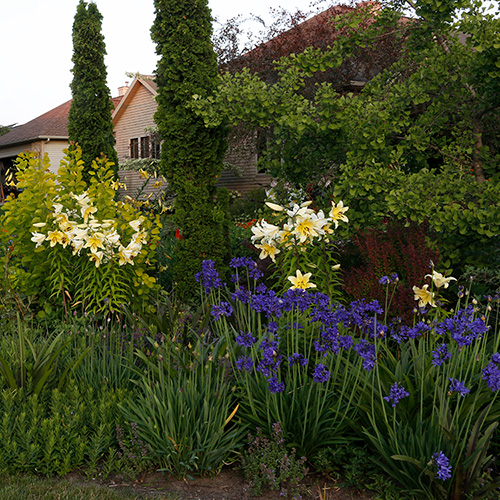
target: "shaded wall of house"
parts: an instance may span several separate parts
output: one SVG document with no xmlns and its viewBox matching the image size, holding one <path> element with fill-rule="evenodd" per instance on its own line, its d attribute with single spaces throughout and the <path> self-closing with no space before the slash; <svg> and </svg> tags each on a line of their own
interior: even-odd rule
<svg viewBox="0 0 500 500">
<path fill-rule="evenodd" d="M 257 188 L 269 186 L 272 180 L 271 176 L 258 172 L 257 165 L 257 149 L 255 140 L 249 140 L 244 143 L 229 148 L 224 160 L 225 168 L 221 173 L 217 183 L 217 187 L 224 187 L 232 191 L 237 191 L 244 193 Z M 129 170 L 119 170 L 120 181 L 127 186 L 126 190 L 121 188 L 119 193 L 123 196 L 128 195 L 134 198 L 144 199 L 157 197 L 166 186 L 161 181 L 161 179 L 150 178 L 148 182 L 138 172 Z"/>
</svg>

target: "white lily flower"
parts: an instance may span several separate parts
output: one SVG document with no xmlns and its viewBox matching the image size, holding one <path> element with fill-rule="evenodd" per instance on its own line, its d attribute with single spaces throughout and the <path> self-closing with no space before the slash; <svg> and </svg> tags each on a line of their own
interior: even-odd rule
<svg viewBox="0 0 500 500">
<path fill-rule="evenodd" d="M 434 270 L 433 271 L 432 275 L 429 274 L 424 277 L 428 278 L 426 277 L 431 277 L 433 281 L 435 286 L 438 288 L 444 286 L 445 289 L 448 288 L 449 284 L 451 280 L 457 281 L 455 277 L 450 277 L 446 278 L 445 276 L 440 273 Z"/>
<path fill-rule="evenodd" d="M 46 238 L 44 234 L 40 233 L 36 232 L 32 232 L 33 237 L 30 240 L 36 243 L 36 248 L 37 248 L 42 245 Z"/>
</svg>

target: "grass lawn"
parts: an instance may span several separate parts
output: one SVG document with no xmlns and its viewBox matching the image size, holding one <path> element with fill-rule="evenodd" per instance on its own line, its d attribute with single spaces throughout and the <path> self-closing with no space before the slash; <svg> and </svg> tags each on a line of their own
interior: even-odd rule
<svg viewBox="0 0 500 500">
<path fill-rule="evenodd" d="M 76 482 L 70 479 L 44 479 L 33 476 L 22 475 L 18 476 L 6 476 L 0 478 L 0 498 L 3 500 L 45 500 L 136 500 L 143 499 L 144 495 L 139 495 L 130 489 L 121 488 L 116 491 L 108 487 L 97 485 L 99 484 Z M 157 500 L 180 500 L 179 496 L 175 494 L 159 494 L 154 497 Z"/>
</svg>

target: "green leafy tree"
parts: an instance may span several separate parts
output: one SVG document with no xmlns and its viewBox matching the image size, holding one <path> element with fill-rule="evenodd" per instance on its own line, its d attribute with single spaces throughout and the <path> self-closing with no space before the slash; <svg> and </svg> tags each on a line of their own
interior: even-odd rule
<svg viewBox="0 0 500 500">
<path fill-rule="evenodd" d="M 82 159 L 89 170 L 94 160 L 103 154 L 107 157 L 108 161 L 113 163 L 116 172 L 118 163 L 113 132 L 113 126 L 111 117 L 113 106 L 110 93 L 106 83 L 107 75 L 104 57 L 106 53 L 104 38 L 101 32 L 102 16 L 93 2 L 87 4 L 84 0 L 80 0 L 74 20 L 73 29 L 73 79 L 71 85 L 73 100 L 69 111 L 68 134 L 70 141 L 78 143 L 82 150 Z"/>
<path fill-rule="evenodd" d="M 155 0 L 156 17 L 151 31 L 153 40 L 157 45 L 157 53 L 160 57 L 156 72 L 156 82 L 158 86 L 158 106 L 155 118 L 162 141 L 161 170 L 176 193 L 175 218 L 182 236 L 177 247 L 174 272 L 178 292 L 182 295 L 188 295 L 195 289 L 194 272 L 200 269 L 202 259 L 211 259 L 221 266 L 228 258 L 227 209 L 228 193 L 215 190 L 215 184 L 222 167 L 222 162 L 226 147 L 226 127 L 222 124 L 212 127 L 206 127 L 203 119 L 187 106 L 195 95 L 206 97 L 216 90 L 218 82 L 217 64 L 210 37 L 212 32 L 211 15 L 206 0 Z"/>
<path fill-rule="evenodd" d="M 226 72 L 215 98 L 194 100 L 193 105 L 208 124 L 215 125 L 227 116 L 230 122 L 270 128 L 273 133 L 273 143 L 268 143 L 265 164 L 271 173 L 297 184 L 322 180 L 327 175 L 332 178 L 335 199 L 341 198 L 351 209 L 349 230 L 378 226 L 386 217 L 409 218 L 417 222 L 430 221 L 445 258 L 449 256 L 453 265 L 473 260 L 477 263 L 492 262 L 486 249 L 496 249 L 500 206 L 495 198 L 498 187 L 500 156 L 500 19 L 486 9 L 482 3 L 470 0 L 393 0 L 377 9 L 370 3 L 335 20 L 335 28 L 343 33 L 327 48 L 311 47 L 276 62 L 277 80 L 270 84 L 247 68 L 233 75 Z M 374 47 L 387 37 L 397 40 L 402 50 L 398 60 L 379 72 L 359 93 L 340 93 L 333 82 L 319 82 L 314 93 L 304 92 L 311 77 L 332 68 L 338 68 L 361 47 Z"/>
<path fill-rule="evenodd" d="M 9 127 L 0 125 L 0 136 L 5 134 L 10 131 L 10 128 Z"/>
</svg>

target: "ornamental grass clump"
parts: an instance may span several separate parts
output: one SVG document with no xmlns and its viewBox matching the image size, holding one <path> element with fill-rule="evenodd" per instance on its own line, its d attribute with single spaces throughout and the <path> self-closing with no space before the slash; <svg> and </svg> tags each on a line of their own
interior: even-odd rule
<svg viewBox="0 0 500 500">
<path fill-rule="evenodd" d="M 148 273 L 154 260 L 154 254 L 161 225 L 158 218 L 147 218 L 130 204 L 115 199 L 119 184 L 114 180 L 111 166 L 104 157 L 93 162 L 90 182 L 86 184 L 82 177 L 84 167 L 79 148 L 73 147 L 62 161 L 57 175 L 50 172 L 48 157 L 41 160 L 32 153 L 21 154 L 17 162 L 19 187 L 23 189 L 17 198 L 10 197 L 5 204 L 1 222 L 6 232 L 0 236 L 4 239 L 17 234 L 8 265 L 7 278 L 21 293 L 37 297 L 43 315 L 51 311 L 54 306 L 61 306 L 66 315 L 73 307 L 85 312 L 117 313 L 128 304 L 134 309 L 147 308 L 145 297 L 156 285 L 156 279 Z"/>
</svg>

